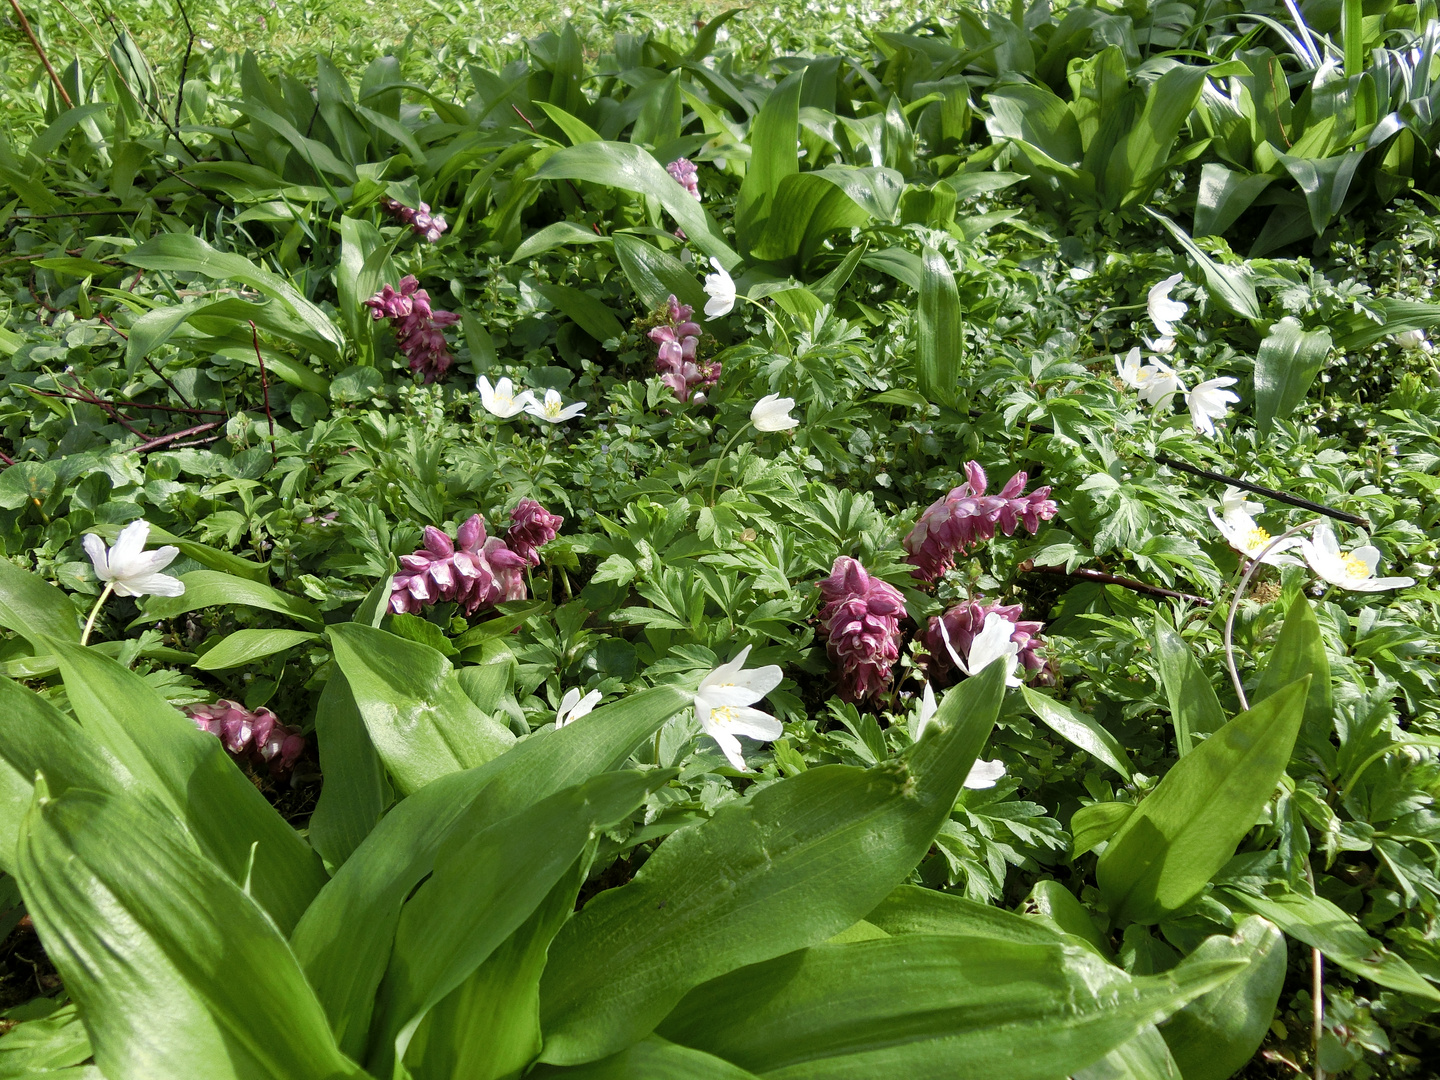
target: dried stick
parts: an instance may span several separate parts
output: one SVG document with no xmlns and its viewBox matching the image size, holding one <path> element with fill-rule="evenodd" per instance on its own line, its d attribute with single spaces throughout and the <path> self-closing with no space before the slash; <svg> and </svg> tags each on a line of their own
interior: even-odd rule
<svg viewBox="0 0 1440 1080">
<path fill-rule="evenodd" d="M 222 426 L 223 421 L 213 421 L 176 432 L 154 438 L 132 448 L 133 452 L 142 453 L 162 446 L 187 436 L 202 434 Z"/>
<path fill-rule="evenodd" d="M 1277 501 L 1368 529 L 1371 523 L 1363 517 L 1334 509 L 1290 494 L 1219 473 L 1199 468 L 1156 451 L 1155 461 L 1205 479 L 1222 483 L 1255 493 Z"/>
<path fill-rule="evenodd" d="M 75 106 L 44 50 L 33 31 L 29 22 L 19 5 L 18 0 L 10 0 L 10 4 L 18 19 L 23 30 L 43 65 L 56 91 L 68 109 L 73 109 Z"/>
<path fill-rule="evenodd" d="M 254 321 L 249 321 L 252 331 L 252 340 L 259 365 L 262 383 L 262 393 L 266 417 L 268 423 L 272 454 L 272 465 L 278 463 L 275 447 L 275 428 L 268 396 L 268 379 L 265 365 L 258 338 L 258 330 Z"/>
<path fill-rule="evenodd" d="M 1033 561 L 1027 559 L 1017 566 L 1018 573 L 1039 573 L 1078 578 L 1098 583 L 1117 585 L 1139 593 L 1170 599 L 1178 599 L 1204 606 L 1212 606 L 1213 601 L 1205 598 L 1086 568 L 1078 568 L 1071 572 L 1060 566 L 1036 566 Z"/>
<path fill-rule="evenodd" d="M 15 460 L 0 450 L 0 460 L 6 465 L 15 465 Z"/>
</svg>

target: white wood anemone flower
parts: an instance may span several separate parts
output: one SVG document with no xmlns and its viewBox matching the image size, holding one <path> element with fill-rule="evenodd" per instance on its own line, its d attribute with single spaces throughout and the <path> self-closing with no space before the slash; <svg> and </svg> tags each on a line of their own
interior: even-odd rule
<svg viewBox="0 0 1440 1080">
<path fill-rule="evenodd" d="M 1007 687 L 1019 687 L 1022 681 L 1014 673 L 1018 662 L 1019 644 L 1010 639 L 1016 626 L 997 612 L 991 612 L 987 616 L 980 632 L 973 639 L 970 646 L 968 663 L 959 656 L 951 641 L 943 618 L 938 623 L 945 646 L 953 662 L 961 672 L 969 676 L 978 674 L 996 660 L 1007 661 L 1005 667 L 1005 683 Z"/>
<path fill-rule="evenodd" d="M 555 389 L 548 389 L 542 402 L 531 400 L 524 405 L 525 411 L 538 419 L 554 424 L 565 422 L 584 411 L 587 405 L 584 401 L 565 405 L 561 396 Z"/>
<path fill-rule="evenodd" d="M 1261 557 L 1272 540 L 1271 534 L 1255 522 L 1253 515 L 1265 509 L 1262 504 L 1248 501 L 1240 489 L 1227 487 L 1221 502 L 1219 515 L 1213 507 L 1208 510 L 1212 522 L 1225 540 L 1233 549 L 1248 558 L 1269 565 L 1295 565 L 1299 560 L 1285 553 L 1303 543 L 1300 537 L 1288 537 L 1277 542 L 1273 549 Z"/>
<path fill-rule="evenodd" d="M 1187 392 L 1186 401 L 1196 433 L 1213 436 L 1215 431 L 1214 420 L 1223 419 L 1227 414 L 1231 405 L 1239 402 L 1239 396 L 1224 388 L 1237 383 L 1234 377 L 1221 377 L 1200 382 L 1194 389 Z"/>
<path fill-rule="evenodd" d="M 1186 314 L 1188 307 L 1186 303 L 1170 299 L 1170 291 L 1183 279 L 1183 274 L 1176 273 L 1158 283 L 1149 290 L 1147 297 L 1147 312 L 1161 339 L 1170 339 L 1170 347 L 1173 348 L 1173 341 L 1175 334 L 1175 324 Z M 1168 352 L 1169 349 L 1157 349 L 1156 351 Z"/>
<path fill-rule="evenodd" d="M 1137 388 L 1141 401 L 1150 406 L 1166 406 L 1175 394 L 1185 392 L 1186 388 L 1179 374 L 1170 366 L 1157 357 L 1152 359 L 1152 363 L 1138 369 L 1137 376 L 1139 384 Z"/>
<path fill-rule="evenodd" d="M 490 413 L 498 418 L 507 419 L 527 410 L 528 406 L 534 401 L 534 393 L 527 389 L 517 394 L 511 379 L 507 377 L 502 378 L 492 387 L 487 377 L 482 375 L 477 382 L 477 389 L 481 396 L 482 406 Z"/>
<path fill-rule="evenodd" d="M 593 690 L 582 697 L 580 688 L 571 687 L 562 697 L 557 713 L 556 728 L 561 728 L 589 714 L 603 697 L 601 690 Z"/>
<path fill-rule="evenodd" d="M 789 414 L 795 403 L 793 398 L 782 398 L 774 393 L 761 398 L 752 409 L 750 416 L 751 422 L 759 431 L 768 432 L 792 429 L 800 425 L 800 421 Z"/>
<path fill-rule="evenodd" d="M 731 764 L 739 771 L 750 771 L 745 764 L 738 736 L 742 735 L 760 742 L 771 741 L 783 735 L 783 726 L 779 720 L 769 714 L 751 707 L 779 685 L 783 678 L 781 668 L 773 664 L 748 671 L 743 669 L 750 650 L 746 645 L 734 659 L 710 672 L 701 682 L 694 696 L 695 714 L 703 732 L 715 741 Z"/>
<path fill-rule="evenodd" d="M 704 308 L 704 313 L 708 320 L 728 315 L 737 301 L 737 292 L 735 282 L 717 258 L 711 256 L 710 263 L 715 272 L 706 276 L 704 290 L 709 298 Z"/>
<path fill-rule="evenodd" d="M 1300 546 L 1301 551 L 1312 570 L 1327 583 L 1354 592 L 1377 592 L 1415 585 L 1415 579 L 1410 577 L 1375 577 L 1374 573 L 1379 561 L 1379 550 L 1367 544 L 1347 552 L 1341 551 L 1330 523 L 1323 521 L 1316 526 L 1312 538 L 1305 539 Z"/>
<path fill-rule="evenodd" d="M 999 760 L 989 760 L 979 759 L 972 765 L 963 784 L 965 788 L 978 790 L 992 788 L 1005 773 L 1004 763 Z M 926 728 L 937 712 L 938 708 L 932 687 L 927 681 L 922 695 L 914 727 L 914 740 L 918 742 Z"/>
<path fill-rule="evenodd" d="M 167 545 L 148 553 L 144 550 L 151 526 L 147 521 L 137 520 L 126 526 L 120 533 L 114 546 L 107 549 L 101 537 L 93 533 L 83 536 L 82 545 L 92 562 L 97 578 L 106 584 L 106 589 L 122 597 L 136 597 L 144 595 L 178 596 L 184 594 L 185 586 L 178 578 L 160 573 L 179 555 L 179 548 Z"/>
</svg>

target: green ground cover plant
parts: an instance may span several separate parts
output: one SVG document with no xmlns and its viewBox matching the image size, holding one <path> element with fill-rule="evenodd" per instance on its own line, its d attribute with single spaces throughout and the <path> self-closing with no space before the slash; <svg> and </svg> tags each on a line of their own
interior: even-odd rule
<svg viewBox="0 0 1440 1080">
<path fill-rule="evenodd" d="M 119 1077 L 1035 1078 L 1426 1077 L 1440 1069 L 1440 729 L 1436 663 L 1440 391 L 1434 350 L 1437 15 L 1433 3 L 879 6 L 486 8 L 27 5 L 4 54 L 0 143 L 0 463 L 0 995 L 0 1076 Z"/>
</svg>

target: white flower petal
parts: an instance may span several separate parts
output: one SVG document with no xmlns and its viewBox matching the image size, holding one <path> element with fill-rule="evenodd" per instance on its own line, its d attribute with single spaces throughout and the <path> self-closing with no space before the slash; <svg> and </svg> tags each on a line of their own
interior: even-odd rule
<svg viewBox="0 0 1440 1080">
<path fill-rule="evenodd" d="M 149 523 L 142 519 L 130 523 L 120 533 L 115 544 L 110 549 L 108 560 L 110 566 L 118 575 L 127 575 L 130 563 L 143 552 L 150 529 Z"/>
<path fill-rule="evenodd" d="M 109 569 L 107 548 L 103 540 L 98 534 L 91 533 L 85 535 L 82 539 L 82 544 L 93 565 L 97 578 L 103 581 L 108 581 L 112 576 Z"/>
<path fill-rule="evenodd" d="M 965 788 L 975 790 L 993 788 L 998 781 L 1005 773 L 1005 767 L 999 759 L 991 761 L 983 760 L 977 760 L 971 768 L 963 784 Z"/>
<path fill-rule="evenodd" d="M 152 573 L 124 579 L 116 579 L 114 590 L 115 594 L 121 596 L 140 596 L 150 594 L 164 596 L 182 596 L 185 590 L 184 583 L 177 578 L 158 573 Z"/>
<path fill-rule="evenodd" d="M 926 728 L 938 710 L 938 707 L 931 683 L 926 682 L 918 710 L 914 731 L 914 740 L 919 741 Z"/>
<path fill-rule="evenodd" d="M 731 765 L 737 770 L 745 772 L 750 772 L 744 761 L 741 745 L 735 736 L 726 731 L 717 729 L 713 730 L 708 729 L 704 732 L 715 741 Z"/>
</svg>

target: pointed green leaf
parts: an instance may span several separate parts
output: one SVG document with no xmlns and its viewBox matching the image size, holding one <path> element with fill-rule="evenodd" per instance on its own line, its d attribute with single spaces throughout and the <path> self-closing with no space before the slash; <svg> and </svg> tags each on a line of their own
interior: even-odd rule
<svg viewBox="0 0 1440 1080">
<path fill-rule="evenodd" d="M 1302 721 L 1308 678 L 1292 684 L 1238 716 L 1176 763 L 1110 842 L 1097 867 L 1097 881 L 1116 921 L 1153 922 L 1191 900 L 1229 859 L 1242 839 L 1254 826 L 1286 766 Z"/>
<path fill-rule="evenodd" d="M 311 843 L 332 871 L 342 865 L 376 825 L 393 795 L 382 764 L 343 673 L 332 672 L 316 708 L 315 731 L 324 783 L 309 822 L 308 835 Z"/>
<path fill-rule="evenodd" d="M 174 597 L 154 596 L 149 599 L 144 612 L 134 623 L 140 623 L 173 618 L 181 614 L 207 607 L 223 607 L 237 604 L 277 612 L 318 630 L 323 626 L 323 617 L 308 601 L 259 582 L 212 570 L 198 570 L 180 576 L 186 590 L 182 595 Z"/>
<path fill-rule="evenodd" d="M 736 201 L 735 218 L 737 241 L 744 250 L 749 250 L 764 223 L 771 216 L 772 206 L 784 178 L 799 173 L 798 140 L 800 98 L 804 73 L 798 71 L 790 74 L 772 90 L 751 125 L 748 142 L 751 148 L 751 158 Z"/>
<path fill-rule="evenodd" d="M 1048 696 L 1023 685 L 1021 691 L 1027 705 L 1036 716 L 1058 734 L 1112 768 L 1129 781 L 1133 771 L 1128 755 L 1116 739 L 1090 716 L 1076 711 Z"/>
<path fill-rule="evenodd" d="M 33 572 L 20 568 L 6 559 L 0 559 L 0 626 L 13 630 L 35 644 L 37 635 L 46 635 L 63 640 L 79 642 L 81 617 L 68 596 Z"/>
<path fill-rule="evenodd" d="M 1302 593 L 1292 601 L 1280 633 L 1253 694 L 1255 702 L 1263 701 L 1306 675 L 1312 676 L 1305 704 L 1302 737 L 1309 746 L 1330 748 L 1333 731 L 1333 702 L 1329 664 L 1320 627 L 1310 602 Z"/>
<path fill-rule="evenodd" d="M 1157 617 L 1154 630 L 1154 653 L 1161 682 L 1166 694 L 1176 735 L 1177 745 L 1181 758 L 1191 750 L 1194 734 L 1208 735 L 1222 728 L 1227 719 L 1212 685 L 1198 665 L 1189 647 L 1182 637 Z"/>
<path fill-rule="evenodd" d="M 964 337 L 958 291 L 950 265 L 940 253 L 927 245 L 922 249 L 922 274 L 918 310 L 917 359 L 917 380 L 920 393 L 935 404 L 955 405 Z"/>
<path fill-rule="evenodd" d="M 994 723 L 1005 688 L 999 662 L 947 693 L 927 733 L 904 760 L 865 769 L 836 765 L 814 768 L 771 785 L 744 802 L 728 804 L 707 821 L 671 834 L 629 885 L 600 894 L 557 935 L 542 985 L 543 1061 L 572 1065 L 606 1056 L 647 1035 L 686 991 L 708 978 L 828 938 L 854 924 L 901 882 L 929 849 Z"/>
<path fill-rule="evenodd" d="M 309 641 L 318 640 L 319 634 L 283 629 L 242 629 L 232 633 L 205 652 L 192 666 L 205 671 L 225 670 L 250 664 L 254 661 L 289 649 Z"/>
</svg>

